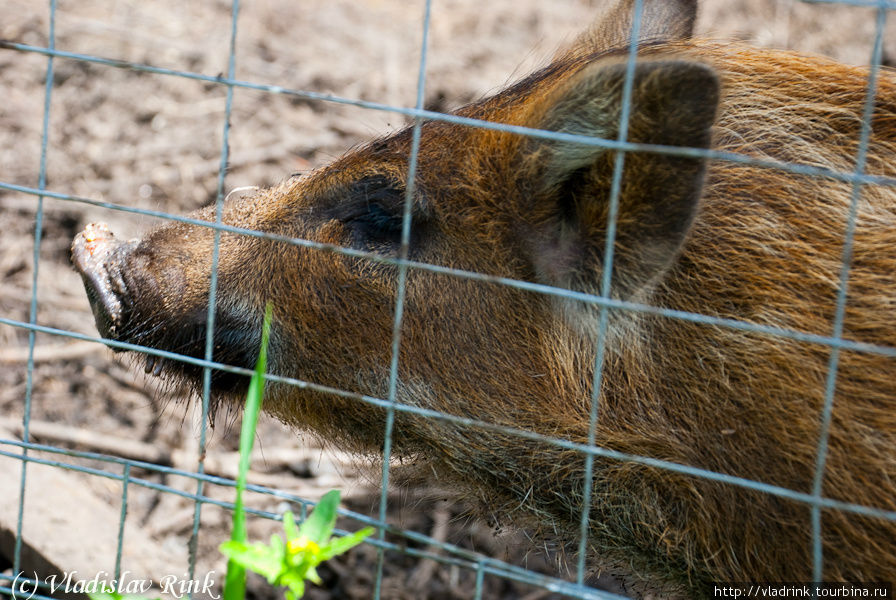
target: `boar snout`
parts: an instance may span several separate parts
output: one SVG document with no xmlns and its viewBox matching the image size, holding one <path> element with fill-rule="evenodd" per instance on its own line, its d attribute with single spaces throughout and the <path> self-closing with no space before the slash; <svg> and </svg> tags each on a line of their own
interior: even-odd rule
<svg viewBox="0 0 896 600">
<path fill-rule="evenodd" d="M 121 274 L 121 254 L 134 244 L 116 239 L 114 235 L 105 223 L 91 223 L 75 237 L 72 246 L 72 262 L 82 277 L 99 332 L 105 338 L 119 340 L 123 329 L 126 315 L 126 287 Z"/>
<path fill-rule="evenodd" d="M 152 240 L 119 241 L 105 223 L 92 223 L 76 236 L 72 245 L 72 262 L 82 277 L 98 330 L 103 338 L 171 351 L 197 359 L 205 359 L 208 312 L 208 282 L 204 262 L 187 252 L 160 250 Z M 252 369 L 260 346 L 260 322 L 255 314 L 222 300 L 217 303 L 214 319 L 213 361 L 240 368 Z M 201 386 L 203 367 L 187 362 L 174 361 L 147 353 L 144 371 Z M 248 379 L 236 373 L 215 370 L 212 375 L 212 388 L 218 393 L 244 393 Z M 185 272 L 189 267 L 197 270 L 196 285 L 190 289 Z"/>
</svg>

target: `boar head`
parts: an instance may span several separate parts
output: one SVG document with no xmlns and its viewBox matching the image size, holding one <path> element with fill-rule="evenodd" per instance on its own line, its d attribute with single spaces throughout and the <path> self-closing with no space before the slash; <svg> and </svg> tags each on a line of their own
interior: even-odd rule
<svg viewBox="0 0 896 600">
<path fill-rule="evenodd" d="M 121 242 L 102 225 L 92 225 L 74 242 L 74 263 L 83 276 L 100 332 L 109 338 L 200 358 L 204 355 L 213 254 L 217 270 L 212 360 L 250 369 L 259 350 L 260 315 L 266 302 L 274 303 L 271 373 L 378 398 L 387 396 L 399 268 L 392 259 L 400 256 L 405 196 L 411 193 L 409 261 L 597 294 L 601 277 L 615 154 L 598 145 L 538 138 L 444 122 L 423 123 L 414 182 L 408 180 L 411 129 L 364 146 L 323 169 L 223 204 L 221 220 L 226 226 L 277 235 L 278 240 L 222 230 L 215 250 L 215 230 L 196 221 L 215 222 L 215 206 L 196 211 L 188 222 L 166 224 L 137 241 Z M 539 294 L 416 268 L 408 272 L 399 370 L 400 401 L 461 415 L 493 414 L 499 422 L 523 427 L 543 419 L 542 399 L 570 393 L 549 374 L 570 358 L 587 373 L 595 319 L 587 304 L 579 307 Z M 695 214 L 704 172 L 702 159 L 639 153 L 625 163 L 616 236 L 612 296 L 627 299 L 642 297 L 673 261 Z M 626 67 L 624 58 L 612 54 L 587 60 L 570 57 L 493 97 L 457 111 L 463 117 L 607 139 L 618 136 Z M 637 64 L 634 74 L 628 140 L 648 144 L 707 147 L 718 100 L 718 82 L 712 70 L 698 62 L 660 56 Z M 371 450 L 380 440 L 378 410 L 346 398 L 323 401 L 318 392 L 274 385 L 267 407 L 281 417 Z M 199 383 L 202 367 L 151 355 L 146 370 Z M 245 390 L 245 377 L 215 370 L 211 382 L 215 396 L 240 396 Z M 410 442 L 418 436 L 400 427 L 395 439 Z M 358 251 L 347 256 L 332 249 L 344 247 Z M 576 330 L 571 337 L 557 331 Z"/>
</svg>

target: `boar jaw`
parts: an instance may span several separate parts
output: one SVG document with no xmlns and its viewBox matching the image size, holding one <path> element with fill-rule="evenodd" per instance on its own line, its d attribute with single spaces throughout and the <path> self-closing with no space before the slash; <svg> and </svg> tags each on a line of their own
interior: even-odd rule
<svg viewBox="0 0 896 600">
<path fill-rule="evenodd" d="M 207 301 L 192 310 L 170 314 L 164 308 L 157 280 L 147 269 L 139 241 L 120 241 L 105 223 L 92 223 L 76 236 L 72 246 L 73 264 L 82 277 L 99 332 L 104 338 L 172 351 L 179 354 L 201 359 L 205 357 L 207 321 Z M 212 361 L 249 369 L 254 366 L 260 342 L 260 325 L 237 311 L 222 310 L 219 304 L 215 317 Z M 185 382 L 199 389 L 202 384 L 203 370 L 200 366 L 147 354 L 145 372 Z M 215 369 L 212 373 L 212 390 L 217 395 L 243 395 L 247 389 L 248 377 Z"/>
</svg>

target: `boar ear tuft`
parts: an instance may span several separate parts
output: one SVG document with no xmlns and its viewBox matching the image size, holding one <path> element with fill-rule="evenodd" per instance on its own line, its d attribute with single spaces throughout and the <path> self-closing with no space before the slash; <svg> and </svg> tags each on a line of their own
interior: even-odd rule
<svg viewBox="0 0 896 600">
<path fill-rule="evenodd" d="M 603 260 L 612 179 L 616 152 L 597 145 L 532 138 L 523 146 L 528 175 L 538 174 L 526 186 L 536 191 L 531 209 L 537 223 L 533 258 L 537 272 L 547 283 L 593 293 L 598 292 Z M 614 297 L 628 299 L 657 280 L 675 261 L 694 217 L 702 191 L 705 158 L 640 151 L 626 153 L 621 184 L 612 280 Z M 703 64 L 681 60 L 640 62 L 635 67 L 627 141 L 636 143 L 708 149 L 718 103 L 719 83 L 714 71 Z M 538 127 L 559 132 L 609 139 L 618 138 L 626 64 L 592 64 L 548 96 Z"/>
<path fill-rule="evenodd" d="M 682 40 L 692 37 L 697 14 L 697 0 L 642 0 L 642 9 L 638 40 L 640 43 L 658 41 Z M 618 0 L 613 6 L 603 13 L 599 19 L 577 38 L 570 48 L 565 51 L 565 56 L 583 56 L 629 45 L 634 22 L 635 0 Z"/>
</svg>

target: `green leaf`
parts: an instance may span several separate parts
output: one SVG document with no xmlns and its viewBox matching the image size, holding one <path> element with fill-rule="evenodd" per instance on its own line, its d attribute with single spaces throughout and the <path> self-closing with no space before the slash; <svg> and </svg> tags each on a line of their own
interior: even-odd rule
<svg viewBox="0 0 896 600">
<path fill-rule="evenodd" d="M 332 490 L 323 496 L 308 518 L 301 526 L 299 532 L 320 545 L 324 545 L 327 541 L 332 533 L 336 520 L 336 513 L 340 498 L 340 494 L 339 490 Z"/>
<path fill-rule="evenodd" d="M 295 523 L 294 514 L 290 511 L 286 511 L 283 515 L 283 526 L 287 541 L 288 540 L 296 539 L 301 535 L 298 528 Z"/>
<path fill-rule="evenodd" d="M 233 560 L 228 560 L 223 591 L 223 600 L 243 600 L 245 596 L 246 574 L 245 569 Z"/>
<path fill-rule="evenodd" d="M 236 492 L 231 539 L 236 542 L 246 542 L 247 536 L 243 498 L 257 421 L 261 406 L 263 391 L 272 316 L 272 303 L 267 303 L 262 328 L 262 338 L 259 356 L 247 396 L 240 441 L 240 458 L 236 486 Z M 232 559 L 228 561 L 224 587 L 224 600 L 243 600 L 245 593 L 246 574 L 244 568 Z"/>
<path fill-rule="evenodd" d="M 270 547 L 281 559 L 285 558 L 287 550 L 286 549 L 286 545 L 283 540 L 279 535 L 272 534 L 270 540 Z"/>
<path fill-rule="evenodd" d="M 240 440 L 240 456 L 237 480 L 237 497 L 234 515 L 234 529 L 232 539 L 239 541 L 246 541 L 245 520 L 245 514 L 242 503 L 242 493 L 245 488 L 258 419 L 262 404 L 267 358 L 267 351 L 269 343 L 272 314 L 272 306 L 269 302 L 266 306 L 262 329 L 261 348 L 254 372 L 251 379 L 244 412 Z"/>
<path fill-rule="evenodd" d="M 310 580 L 318 585 L 321 581 L 314 569 L 310 566 L 300 571 L 290 571 L 283 574 L 279 581 L 279 585 L 295 589 L 298 583 L 304 585 L 305 580 Z"/>
<path fill-rule="evenodd" d="M 321 561 L 325 561 L 358 545 L 375 532 L 374 527 L 368 527 L 351 534 L 337 538 L 333 538 L 327 546 L 323 548 L 320 554 Z"/>
<path fill-rule="evenodd" d="M 322 581 L 316 570 L 316 568 L 312 566 L 307 571 L 304 578 L 310 581 L 317 585 L 321 585 Z"/>
<path fill-rule="evenodd" d="M 284 555 L 276 549 L 261 543 L 256 543 L 251 545 L 231 540 L 221 544 L 220 551 L 234 562 L 245 568 L 264 576 L 269 580 L 275 580 L 281 573 Z"/>
<path fill-rule="evenodd" d="M 286 596 L 288 600 L 296 600 L 302 598 L 304 594 L 305 588 L 305 583 L 301 578 L 297 578 L 296 580 L 289 583 L 287 593 L 286 591 Z"/>
</svg>

